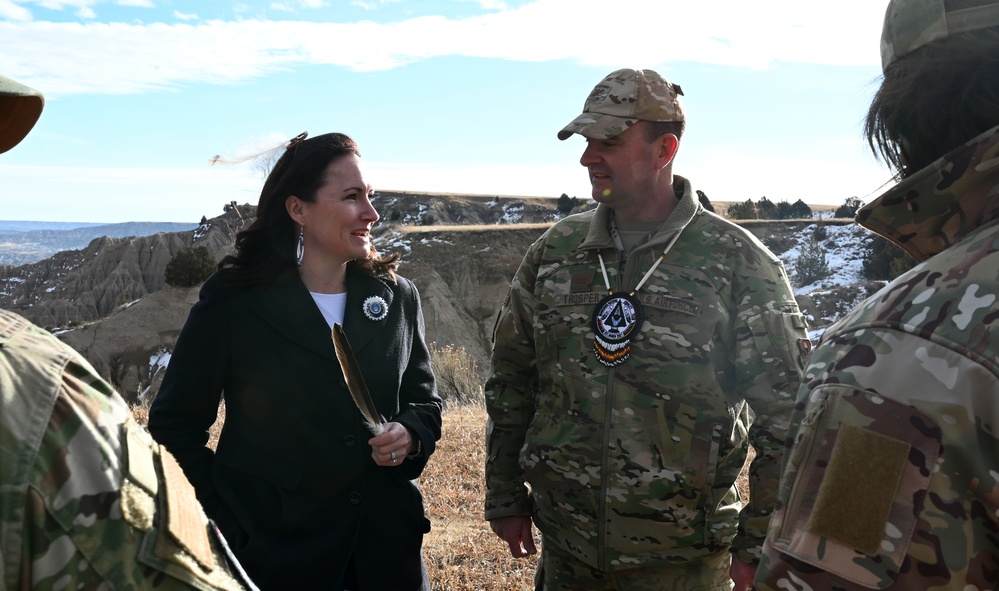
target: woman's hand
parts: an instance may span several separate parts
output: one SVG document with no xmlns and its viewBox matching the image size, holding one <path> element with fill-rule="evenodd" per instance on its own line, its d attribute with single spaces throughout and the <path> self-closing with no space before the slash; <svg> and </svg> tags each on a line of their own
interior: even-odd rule
<svg viewBox="0 0 999 591">
<path fill-rule="evenodd" d="M 378 466 L 396 466 L 401 464 L 407 456 L 414 452 L 417 444 L 406 427 L 396 422 L 388 422 L 383 433 L 369 440 L 372 450 L 372 458 Z"/>
</svg>

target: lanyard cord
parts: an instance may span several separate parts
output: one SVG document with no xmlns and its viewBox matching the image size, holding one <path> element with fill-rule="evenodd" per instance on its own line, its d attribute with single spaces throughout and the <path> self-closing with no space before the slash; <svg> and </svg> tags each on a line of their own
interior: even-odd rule
<svg viewBox="0 0 999 591">
<path fill-rule="evenodd" d="M 639 291 L 665 257 L 668 252 L 676 242 L 682 232 L 683 228 L 681 228 L 665 247 L 662 253 L 636 286 L 629 294 L 633 296 Z M 609 293 L 614 293 L 611 289 L 610 284 L 605 265 L 602 256 L 602 251 L 598 250 L 597 255 L 606 287 Z"/>
</svg>

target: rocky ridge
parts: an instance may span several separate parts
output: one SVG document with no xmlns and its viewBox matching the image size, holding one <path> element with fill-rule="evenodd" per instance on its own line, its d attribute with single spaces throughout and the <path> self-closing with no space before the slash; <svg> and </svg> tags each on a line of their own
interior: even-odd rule
<svg viewBox="0 0 999 591">
<path fill-rule="evenodd" d="M 217 260 L 231 251 L 236 231 L 251 220 L 255 208 L 244 204 L 207 221 L 194 230 L 141 237 L 96 239 L 83 250 L 62 252 L 36 264 L 0 268 L 0 307 L 8 308 L 53 331 L 82 354 L 130 400 L 152 399 L 173 346 L 192 304 L 197 301 L 198 288 L 166 287 L 163 277 L 166 264 L 183 247 L 205 245 Z M 466 196 L 418 193 L 382 192 L 373 200 L 382 217 L 374 233 L 375 245 L 383 253 L 400 252 L 403 256 L 400 273 L 414 281 L 421 293 L 429 342 L 463 347 L 485 371 L 496 313 L 526 249 L 560 214 L 555 199 L 494 196 Z M 873 286 L 851 280 L 851 286 L 817 285 L 811 293 L 799 295 L 799 303 L 810 316 L 813 328 L 828 324 Z M 749 229 L 772 244 L 785 244 L 791 249 L 811 222 L 746 225 Z M 794 260 L 785 261 L 792 275 Z"/>
</svg>

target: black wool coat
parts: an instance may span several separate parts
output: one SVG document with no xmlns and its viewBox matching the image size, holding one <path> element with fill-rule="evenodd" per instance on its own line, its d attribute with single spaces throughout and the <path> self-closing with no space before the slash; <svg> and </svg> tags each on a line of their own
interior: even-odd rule
<svg viewBox="0 0 999 591">
<path fill-rule="evenodd" d="M 329 326 L 296 273 L 266 285 L 235 289 L 224 284 L 222 270 L 205 283 L 178 340 L 161 387 L 150 411 L 149 428 L 155 439 L 172 452 L 194 486 L 209 516 L 217 522 L 249 576 L 263 589 L 342 589 L 348 564 L 357 576 L 355 591 L 418 590 L 423 585 L 422 538 L 429 529 L 420 491 L 413 480 L 421 474 L 441 435 L 441 401 L 435 390 L 418 291 L 411 282 L 399 276 L 397 283 L 354 272 L 348 274 L 344 329 L 378 410 L 388 420 L 402 423 L 420 443 L 419 453 L 390 468 L 375 465 L 367 441 L 372 437 L 350 395 L 336 358 Z M 220 398 L 224 398 L 226 417 L 215 453 L 207 447 L 208 431 L 218 415 Z M 365 299 L 379 295 L 388 305 L 388 316 L 379 320 L 368 319 L 362 309 Z"/>
</svg>

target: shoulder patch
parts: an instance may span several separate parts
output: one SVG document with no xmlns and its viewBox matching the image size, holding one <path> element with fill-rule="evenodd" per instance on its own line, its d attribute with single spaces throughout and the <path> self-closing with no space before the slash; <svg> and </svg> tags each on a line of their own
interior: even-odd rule
<svg viewBox="0 0 999 591">
<path fill-rule="evenodd" d="M 809 532 L 833 540 L 870 556 L 878 554 L 896 492 L 908 459 L 910 445 L 906 442 L 844 423 L 834 445 L 826 474 L 820 486 L 813 512 L 805 526 Z"/>
</svg>

